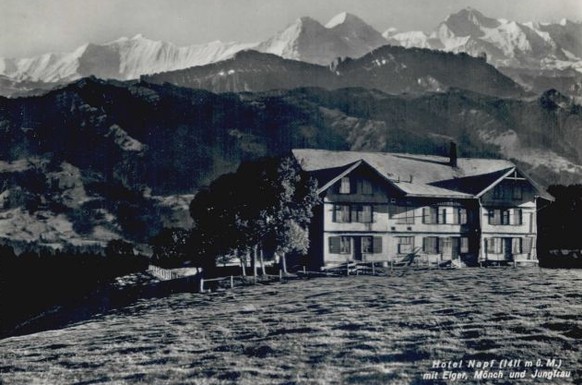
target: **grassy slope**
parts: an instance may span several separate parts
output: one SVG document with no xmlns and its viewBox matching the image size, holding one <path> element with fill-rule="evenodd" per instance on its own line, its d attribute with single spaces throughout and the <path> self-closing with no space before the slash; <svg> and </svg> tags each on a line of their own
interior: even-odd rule
<svg viewBox="0 0 582 385">
<path fill-rule="evenodd" d="M 563 382 L 544 380 L 540 383 L 574 383 L 582 378 L 582 355 L 578 350 L 582 330 L 581 271 L 524 269 L 466 269 L 454 271 L 410 272 L 402 276 L 319 279 L 237 289 L 227 292 L 207 295 L 193 294 L 176 294 L 166 298 L 139 302 L 132 306 L 65 329 L 0 340 L 0 384 L 95 384 L 100 383 L 211 384 L 234 383 L 250 384 L 293 383 L 365 383 L 402 384 L 419 383 L 419 376 L 430 369 L 431 360 L 562 358 L 564 370 L 572 370 L 572 377 Z"/>
</svg>

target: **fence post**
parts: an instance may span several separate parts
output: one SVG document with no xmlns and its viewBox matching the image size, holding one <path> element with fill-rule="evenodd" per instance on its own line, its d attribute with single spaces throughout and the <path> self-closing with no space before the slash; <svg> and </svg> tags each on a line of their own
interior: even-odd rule
<svg viewBox="0 0 582 385">
<path fill-rule="evenodd" d="M 306 274 L 306 266 L 303 266 L 303 273 Z"/>
<path fill-rule="evenodd" d="M 231 290 L 234 286 L 234 278 L 231 274 L 230 279 L 230 284 Z"/>
<path fill-rule="evenodd" d="M 372 273 L 374 277 L 376 275 L 375 270 L 375 264 L 373 261 L 372 266 Z"/>
<path fill-rule="evenodd" d="M 200 281 L 200 292 L 203 293 L 204 293 L 204 280 L 201 276 Z"/>
<path fill-rule="evenodd" d="M 283 274 L 282 269 L 279 269 L 279 279 L 281 283 L 283 280 Z"/>
</svg>

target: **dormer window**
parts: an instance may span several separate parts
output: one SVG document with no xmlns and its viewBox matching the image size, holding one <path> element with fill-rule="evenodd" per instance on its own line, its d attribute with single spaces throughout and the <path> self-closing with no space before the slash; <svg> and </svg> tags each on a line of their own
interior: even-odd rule
<svg viewBox="0 0 582 385">
<path fill-rule="evenodd" d="M 351 193 L 350 188 L 350 178 L 348 177 L 342 177 L 341 180 L 340 188 L 339 193 L 342 194 L 349 194 Z"/>
<path fill-rule="evenodd" d="M 373 193 L 372 185 L 370 181 L 366 179 L 362 179 L 361 182 L 361 193 L 365 195 L 372 195 Z"/>
<path fill-rule="evenodd" d="M 523 199 L 523 193 L 522 186 L 520 185 L 514 185 L 513 188 L 513 192 L 512 196 L 514 200 L 519 200 Z"/>
</svg>

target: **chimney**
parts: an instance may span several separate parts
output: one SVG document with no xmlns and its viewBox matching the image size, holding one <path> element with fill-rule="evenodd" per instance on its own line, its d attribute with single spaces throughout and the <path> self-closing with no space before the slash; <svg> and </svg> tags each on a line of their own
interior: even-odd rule
<svg viewBox="0 0 582 385">
<path fill-rule="evenodd" d="M 451 141 L 450 143 L 449 160 L 449 165 L 452 167 L 457 167 L 457 161 L 458 157 L 457 152 L 457 145 L 455 142 Z"/>
</svg>

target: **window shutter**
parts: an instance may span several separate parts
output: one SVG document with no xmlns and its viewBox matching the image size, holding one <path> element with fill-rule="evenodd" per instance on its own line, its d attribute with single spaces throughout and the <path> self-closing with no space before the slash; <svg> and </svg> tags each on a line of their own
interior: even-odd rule
<svg viewBox="0 0 582 385">
<path fill-rule="evenodd" d="M 382 237 L 373 237 L 373 253 L 376 254 L 382 253 Z"/>
<path fill-rule="evenodd" d="M 329 240 L 329 252 L 332 253 L 340 253 L 340 237 L 330 237 Z"/>
<path fill-rule="evenodd" d="M 362 222 L 367 223 L 371 223 L 372 221 L 373 212 L 372 207 L 371 205 L 365 205 L 363 206 L 362 207 Z"/>
<path fill-rule="evenodd" d="M 430 214 L 429 209 L 428 207 L 424 207 L 423 210 L 423 223 L 425 224 L 429 224 L 430 222 Z"/>
<path fill-rule="evenodd" d="M 467 210 L 464 208 L 460 208 L 459 211 L 459 224 L 466 224 L 468 223 L 467 214 Z"/>
<path fill-rule="evenodd" d="M 346 205 L 342 206 L 342 222 L 348 223 L 351 222 L 350 210 L 350 206 Z"/>
<path fill-rule="evenodd" d="M 526 253 L 531 253 L 532 250 L 533 238 L 532 238 L 527 237 L 523 239 L 523 252 Z"/>
<path fill-rule="evenodd" d="M 503 243 L 501 238 L 494 238 L 495 240 L 495 251 L 497 254 L 501 254 L 503 252 L 502 247 Z"/>
<path fill-rule="evenodd" d="M 521 238 L 513 238 L 512 241 L 512 254 L 521 254 Z"/>
<path fill-rule="evenodd" d="M 492 215 L 490 224 L 495 225 L 499 225 L 501 222 L 501 211 L 498 209 L 494 209 L 490 212 L 492 212 Z"/>
<path fill-rule="evenodd" d="M 459 224 L 460 222 L 460 209 L 458 208 L 452 208 L 452 224 Z"/>
<path fill-rule="evenodd" d="M 512 210 L 514 213 L 514 224 L 517 225 L 521 225 L 523 224 L 522 213 L 522 209 L 517 208 Z"/>
</svg>

